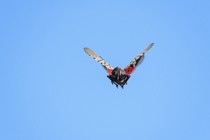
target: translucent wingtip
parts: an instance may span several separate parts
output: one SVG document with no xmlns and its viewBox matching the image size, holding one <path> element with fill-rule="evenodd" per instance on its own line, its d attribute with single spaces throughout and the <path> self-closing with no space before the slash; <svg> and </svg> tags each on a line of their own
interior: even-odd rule
<svg viewBox="0 0 210 140">
<path fill-rule="evenodd" d="M 146 48 L 147 50 L 145 51 L 147 51 L 153 47 L 154 43 L 152 43 Z"/>
<path fill-rule="evenodd" d="M 142 53 L 144 53 L 151 49 L 154 44 L 155 43 L 152 43 L 144 49 Z"/>
<path fill-rule="evenodd" d="M 85 47 L 84 50 L 88 55 L 93 55 L 94 54 L 93 51 L 88 48 Z"/>
<path fill-rule="evenodd" d="M 89 48 L 85 47 L 84 50 L 87 54 L 88 50 L 91 50 Z"/>
</svg>

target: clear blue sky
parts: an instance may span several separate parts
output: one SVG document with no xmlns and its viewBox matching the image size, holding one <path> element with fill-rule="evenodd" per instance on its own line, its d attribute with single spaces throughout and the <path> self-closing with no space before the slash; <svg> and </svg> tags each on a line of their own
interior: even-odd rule
<svg viewBox="0 0 210 140">
<path fill-rule="evenodd" d="M 210 33 L 210 0 L 194 0 L 190 1 L 176 0 L 171 1 L 133 0 L 106 0 L 102 1 L 62 0 L 36 0 L 32 1 L 24 0 L 2 0 L 0 4 L 0 63 L 1 67 L 0 82 L 0 140 L 7 140 L 210 140 L 210 134 Z M 146 54 L 145 59 L 132 76 L 123 90 L 112 86 L 102 67 L 84 53 L 83 48 L 86 47 L 90 48 L 100 55 L 114 67 L 119 66 L 123 68 L 151 42 L 155 42 L 154 47 Z"/>
</svg>

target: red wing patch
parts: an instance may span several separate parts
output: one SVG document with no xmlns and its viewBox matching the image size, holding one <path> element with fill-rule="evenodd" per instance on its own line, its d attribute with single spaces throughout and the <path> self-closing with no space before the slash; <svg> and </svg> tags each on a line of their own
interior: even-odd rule
<svg viewBox="0 0 210 140">
<path fill-rule="evenodd" d="M 135 67 L 129 66 L 124 70 L 126 74 L 126 75 L 130 75 L 131 74 L 135 71 Z"/>
<path fill-rule="evenodd" d="M 111 75 L 112 75 L 112 69 L 107 69 L 108 74 Z"/>
</svg>

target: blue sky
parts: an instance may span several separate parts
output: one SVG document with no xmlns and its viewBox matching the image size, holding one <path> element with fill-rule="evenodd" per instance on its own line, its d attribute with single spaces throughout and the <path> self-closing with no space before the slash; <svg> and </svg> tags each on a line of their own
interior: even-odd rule
<svg viewBox="0 0 210 140">
<path fill-rule="evenodd" d="M 118 139 L 125 140 L 206 140 L 210 139 L 210 89 L 209 85 L 210 73 L 210 37 L 210 4 L 208 0 L 177 1 L 128 0 L 84 1 L 80 0 L 76 1 L 59 0 L 43 1 L 39 0 L 33 1 L 26 1 L 22 0 L 16 1 L 9 0 L 0 2 L 0 39 L 1 89 L 0 108 L 1 112 L 0 119 L 0 140 L 109 140 L 114 140 Z M 83 48 L 88 46 L 114 67 L 119 65 L 122 69 L 151 42 L 155 42 L 154 46 L 146 55 L 144 61 L 133 74 L 128 83 L 123 90 L 112 86 L 102 67 L 84 53 Z"/>
</svg>

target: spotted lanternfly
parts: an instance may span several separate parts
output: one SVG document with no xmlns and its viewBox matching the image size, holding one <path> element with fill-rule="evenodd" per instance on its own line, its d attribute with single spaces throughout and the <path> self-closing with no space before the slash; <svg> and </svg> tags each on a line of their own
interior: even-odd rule
<svg viewBox="0 0 210 140">
<path fill-rule="evenodd" d="M 116 87 L 121 86 L 123 88 L 126 83 L 127 85 L 127 81 L 129 80 L 131 74 L 135 71 L 136 67 L 142 63 L 144 59 L 144 54 L 150 49 L 151 49 L 154 44 L 155 43 L 152 43 L 147 47 L 138 55 L 130 62 L 130 64 L 123 69 L 122 69 L 118 67 L 113 68 L 100 56 L 99 56 L 91 50 L 88 48 L 84 48 L 84 51 L 91 57 L 100 63 L 105 69 L 108 73 L 107 77 L 111 80 L 111 83 L 116 85 Z"/>
</svg>

